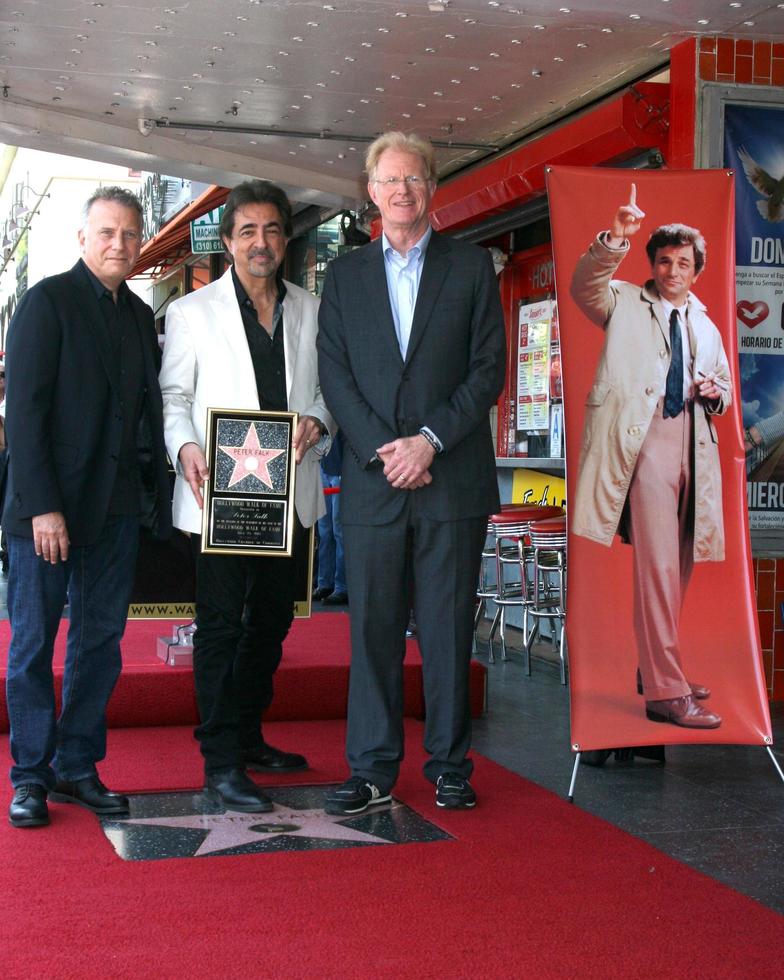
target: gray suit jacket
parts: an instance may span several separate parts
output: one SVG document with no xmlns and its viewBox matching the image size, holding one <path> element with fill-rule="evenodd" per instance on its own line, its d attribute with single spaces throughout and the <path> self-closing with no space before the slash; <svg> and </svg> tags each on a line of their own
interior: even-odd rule
<svg viewBox="0 0 784 980">
<path fill-rule="evenodd" d="M 344 524 L 381 525 L 399 517 L 410 493 L 416 494 L 419 512 L 430 519 L 448 521 L 490 514 L 499 507 L 494 453 L 488 415 L 502 388 L 506 362 L 505 327 L 498 286 L 488 251 L 433 233 L 427 248 L 406 359 L 401 358 L 391 310 L 380 239 L 333 261 L 328 267 L 319 314 L 319 374 L 326 403 L 345 436 L 341 511 Z M 432 484 L 414 491 L 401 491 L 389 485 L 379 464 L 372 461 L 378 447 L 398 437 L 414 435 L 427 425 L 443 443 L 444 451 L 436 456 L 431 467 Z"/>
</svg>

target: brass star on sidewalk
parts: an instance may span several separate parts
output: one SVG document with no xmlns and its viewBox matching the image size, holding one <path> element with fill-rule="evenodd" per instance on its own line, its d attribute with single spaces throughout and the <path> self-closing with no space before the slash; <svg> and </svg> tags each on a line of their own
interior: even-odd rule
<svg viewBox="0 0 784 980">
<path fill-rule="evenodd" d="M 123 820 L 123 825 L 141 825 L 188 829 L 207 830 L 207 835 L 193 856 L 202 856 L 280 836 L 299 837 L 356 842 L 367 844 L 388 844 L 393 843 L 385 838 L 355 830 L 340 823 L 348 818 L 344 816 L 329 816 L 321 809 L 296 809 L 276 804 L 273 812 L 263 814 L 228 812 L 221 814 L 195 814 L 172 817 L 154 817 Z M 397 804 L 390 804 L 390 809 Z"/>
</svg>

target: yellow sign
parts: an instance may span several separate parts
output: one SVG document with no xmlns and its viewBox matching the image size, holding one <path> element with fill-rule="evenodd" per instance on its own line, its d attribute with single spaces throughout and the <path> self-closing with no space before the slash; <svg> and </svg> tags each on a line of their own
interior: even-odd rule
<svg viewBox="0 0 784 980">
<path fill-rule="evenodd" d="M 515 470 L 513 480 L 512 503 L 546 504 L 566 507 L 566 483 L 564 478 L 534 470 L 520 468 Z"/>
</svg>

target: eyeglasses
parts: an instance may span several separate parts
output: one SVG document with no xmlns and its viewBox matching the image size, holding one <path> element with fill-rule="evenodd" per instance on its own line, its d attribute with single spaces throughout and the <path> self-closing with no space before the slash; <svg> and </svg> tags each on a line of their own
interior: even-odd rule
<svg viewBox="0 0 784 980">
<path fill-rule="evenodd" d="M 413 175 L 408 175 L 404 177 L 391 177 L 380 179 L 376 178 L 373 182 L 384 187 L 393 187 L 402 184 L 415 188 L 417 188 L 429 182 L 429 178 L 424 178 Z"/>
</svg>

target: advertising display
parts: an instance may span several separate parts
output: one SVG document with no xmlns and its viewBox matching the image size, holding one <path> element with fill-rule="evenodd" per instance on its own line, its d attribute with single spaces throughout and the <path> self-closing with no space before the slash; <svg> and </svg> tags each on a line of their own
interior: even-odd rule
<svg viewBox="0 0 784 980">
<path fill-rule="evenodd" d="M 736 202 L 736 308 L 743 417 L 748 479 L 747 495 L 751 529 L 784 529 L 784 108 L 729 104 L 724 108 L 724 161 L 735 170 Z"/>
<path fill-rule="evenodd" d="M 735 323 L 733 175 L 728 171 L 650 172 L 554 167 L 547 169 L 560 324 L 567 463 L 569 605 L 567 611 L 574 751 L 687 742 L 770 744 L 771 732 L 751 574 Z"/>
</svg>

